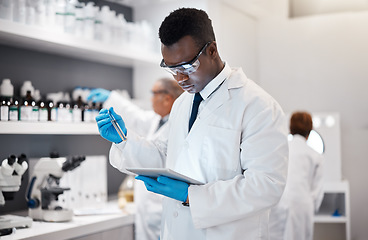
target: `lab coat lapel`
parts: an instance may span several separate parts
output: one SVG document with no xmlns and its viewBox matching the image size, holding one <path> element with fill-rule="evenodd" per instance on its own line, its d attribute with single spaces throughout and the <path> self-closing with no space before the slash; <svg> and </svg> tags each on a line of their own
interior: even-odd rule
<svg viewBox="0 0 368 240">
<path fill-rule="evenodd" d="M 202 110 L 198 116 L 201 120 L 200 122 L 204 121 L 207 118 L 217 109 L 221 106 L 230 98 L 229 93 L 227 86 L 222 86 L 226 83 L 224 83 L 213 95 L 207 104 Z"/>
<path fill-rule="evenodd" d="M 194 123 L 190 132 L 189 131 L 189 135 L 190 137 L 192 131 L 196 131 L 195 129 L 201 125 L 208 118 L 227 101 L 230 99 L 229 88 L 229 84 L 225 79 L 225 81 L 219 89 L 217 89 L 215 93 L 214 92 L 212 97 L 211 95 L 209 101 L 206 105 L 201 111 L 198 116 L 196 121 Z"/>
<path fill-rule="evenodd" d="M 214 112 L 218 109 L 226 102 L 230 99 L 230 93 L 231 89 L 243 87 L 246 83 L 240 79 L 244 76 L 240 76 L 241 72 L 241 71 L 236 70 L 230 74 L 234 75 L 236 75 L 231 78 L 226 79 L 225 81 L 216 92 L 213 93 L 213 96 L 210 96 L 211 98 L 204 108 L 202 109 L 193 125 L 191 130 L 188 135 L 188 139 L 191 135 L 194 135 L 190 133 L 197 131 L 195 129 L 205 122 L 207 118 L 209 118 L 212 114 Z M 189 122 L 189 114 L 187 118 Z"/>
</svg>

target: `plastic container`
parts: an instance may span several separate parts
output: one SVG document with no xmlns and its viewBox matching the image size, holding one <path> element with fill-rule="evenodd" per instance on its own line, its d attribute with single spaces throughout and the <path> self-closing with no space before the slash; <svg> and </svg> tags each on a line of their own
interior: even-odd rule
<svg viewBox="0 0 368 240">
<path fill-rule="evenodd" d="M 48 114 L 49 116 L 49 110 L 47 105 L 47 101 L 43 98 L 40 98 L 42 99 L 38 101 L 38 105 L 39 109 L 38 114 L 38 120 L 42 122 L 44 122 L 48 121 L 49 117 Z"/>
<path fill-rule="evenodd" d="M 26 0 L 13 0 L 13 21 L 16 22 L 23 24 L 25 24 L 26 18 Z"/>
<path fill-rule="evenodd" d="M 34 87 L 32 85 L 31 81 L 28 80 L 24 82 L 21 88 L 20 92 L 20 96 L 22 97 L 26 97 L 27 91 L 30 91 L 31 96 L 35 95 L 34 94 Z"/>
<path fill-rule="evenodd" d="M 82 38 L 84 35 L 84 29 L 85 15 L 84 11 L 85 5 L 85 3 L 76 3 L 74 7 L 75 7 L 75 27 L 74 32 L 75 36 L 80 37 Z"/>
<path fill-rule="evenodd" d="M 73 122 L 82 122 L 83 120 L 83 110 L 84 104 L 80 95 L 77 100 L 78 101 L 73 101 Z"/>
<path fill-rule="evenodd" d="M 14 88 L 12 84 L 11 83 L 10 79 L 3 79 L 1 84 L 0 87 L 0 96 L 9 97 L 13 97 L 14 93 Z"/>
<path fill-rule="evenodd" d="M 22 100 L 21 104 L 19 108 L 19 120 L 22 121 L 33 121 L 34 119 L 33 106 L 35 106 L 36 105 L 34 100 L 31 95 L 31 91 L 28 90 L 25 97 Z M 38 113 L 37 111 L 37 115 L 38 117 Z"/>
<path fill-rule="evenodd" d="M 18 121 L 19 119 L 19 103 L 20 105 L 18 98 L 15 98 L 13 97 L 12 101 L 9 107 L 9 121 Z"/>
<path fill-rule="evenodd" d="M 47 102 L 48 112 L 48 121 L 57 121 L 57 108 L 53 101 L 52 100 L 48 100 Z"/>
<path fill-rule="evenodd" d="M 11 104 L 11 98 L 9 97 L 0 97 L 0 120 L 3 121 L 8 121 L 9 119 L 9 108 Z"/>
<path fill-rule="evenodd" d="M 0 18 L 3 19 L 11 21 L 13 20 L 13 0 L 0 0 Z"/>
<path fill-rule="evenodd" d="M 64 32 L 65 21 L 66 11 L 66 4 L 65 0 L 57 0 L 55 4 L 55 25 L 54 27 L 55 31 L 60 32 Z"/>
<path fill-rule="evenodd" d="M 85 16 L 84 23 L 84 38 L 91 40 L 95 39 L 94 38 L 94 34 L 95 16 L 95 10 L 94 3 L 92 2 L 88 2 L 84 9 Z"/>
</svg>

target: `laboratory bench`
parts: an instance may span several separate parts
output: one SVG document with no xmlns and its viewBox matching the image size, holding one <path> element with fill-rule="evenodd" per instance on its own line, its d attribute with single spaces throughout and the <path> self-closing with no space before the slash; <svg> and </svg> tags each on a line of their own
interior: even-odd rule
<svg viewBox="0 0 368 240">
<path fill-rule="evenodd" d="M 111 211 L 112 208 L 106 208 L 106 214 L 103 214 L 103 211 L 96 210 L 96 214 L 91 214 L 76 216 L 75 215 L 71 221 L 58 223 L 52 222 L 33 221 L 31 228 L 21 228 L 17 229 L 11 235 L 0 237 L 1 240 L 16 240 L 20 239 L 35 240 L 64 240 L 68 239 L 79 240 L 109 240 L 113 239 L 132 240 L 134 239 L 134 205 L 131 205 L 120 211 Z M 19 215 L 27 216 L 26 214 L 20 212 Z M 115 201 L 112 203 L 108 203 L 118 205 Z"/>
</svg>

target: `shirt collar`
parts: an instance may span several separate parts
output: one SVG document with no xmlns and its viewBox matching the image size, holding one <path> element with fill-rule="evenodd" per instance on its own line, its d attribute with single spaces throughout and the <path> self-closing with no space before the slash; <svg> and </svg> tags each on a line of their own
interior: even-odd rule
<svg viewBox="0 0 368 240">
<path fill-rule="evenodd" d="M 208 83 L 202 91 L 200 91 L 200 94 L 205 101 L 219 86 L 231 73 L 231 69 L 225 61 L 224 63 L 224 67 L 218 75 Z"/>
<path fill-rule="evenodd" d="M 168 120 L 169 116 L 169 114 L 165 116 L 160 119 L 165 122 Z"/>
</svg>

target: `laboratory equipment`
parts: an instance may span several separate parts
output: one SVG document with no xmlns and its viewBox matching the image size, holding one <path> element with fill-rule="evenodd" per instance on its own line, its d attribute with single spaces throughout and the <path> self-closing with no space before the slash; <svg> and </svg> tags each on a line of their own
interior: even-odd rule
<svg viewBox="0 0 368 240">
<path fill-rule="evenodd" d="M 14 88 L 12 84 L 11 83 L 10 79 L 3 79 L 1 84 L 0 87 L 0 96 L 11 97 L 13 97 L 14 93 Z"/>
<path fill-rule="evenodd" d="M 16 192 L 19 191 L 23 174 L 25 173 L 28 168 L 27 158 L 25 154 L 21 154 L 20 156 L 11 155 L 6 159 L 3 160 L 0 167 L 0 206 L 5 205 L 5 201 L 13 200 Z M 19 227 L 32 227 L 32 219 L 28 217 L 24 217 L 12 215 L 4 215 L 0 217 L 0 236 L 10 234 L 12 233 L 14 228 Z"/>
<path fill-rule="evenodd" d="M 71 220 L 73 215 L 73 210 L 63 207 L 61 202 L 58 201 L 58 196 L 71 189 L 68 187 L 60 187 L 60 180 L 64 174 L 64 173 L 72 170 L 79 166 L 85 160 L 85 156 L 74 156 L 70 157 L 42 158 L 35 164 L 32 176 L 29 183 L 26 195 L 26 198 L 29 209 L 29 215 L 32 219 L 53 222 L 62 222 Z"/>
<path fill-rule="evenodd" d="M 126 176 L 121 184 L 119 188 L 118 197 L 118 204 L 121 209 L 122 209 L 127 205 L 128 201 L 129 203 L 134 202 L 134 187 L 135 179 L 134 175 L 126 175 Z"/>
<path fill-rule="evenodd" d="M 122 140 L 122 141 L 126 141 L 127 137 L 126 136 L 120 127 L 115 118 L 111 112 L 112 111 L 109 111 L 110 119 L 111 117 L 111 122 L 118 134 Z"/>
</svg>

